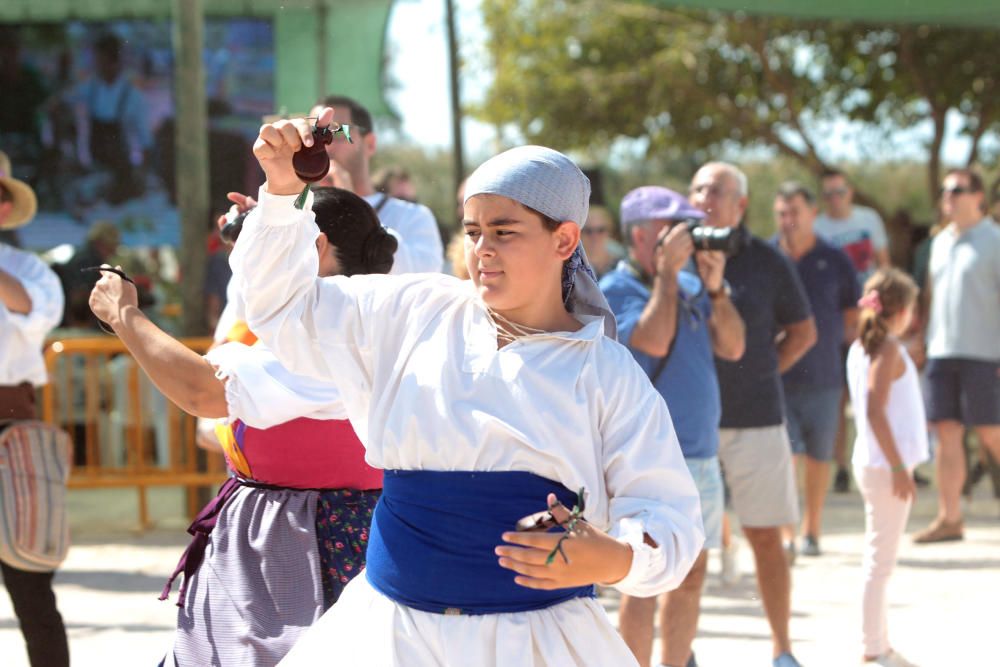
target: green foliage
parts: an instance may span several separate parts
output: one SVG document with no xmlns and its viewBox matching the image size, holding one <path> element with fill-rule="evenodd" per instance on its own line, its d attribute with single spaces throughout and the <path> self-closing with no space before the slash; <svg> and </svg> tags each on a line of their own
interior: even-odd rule
<svg viewBox="0 0 1000 667">
<path fill-rule="evenodd" d="M 496 125 L 516 124 L 527 140 L 563 149 L 580 149 L 600 159 L 619 138 L 645 141 L 648 154 L 699 163 L 734 148 L 768 148 L 818 175 L 831 161 L 822 131 L 838 118 L 859 121 L 880 136 L 930 119 L 936 131 L 927 151 L 929 172 L 923 185 L 932 193 L 938 184 L 945 115 L 950 109 L 961 113 L 962 131 L 974 140 L 969 162 L 977 160 L 981 136 L 998 128 L 1000 109 L 994 102 L 1000 79 L 1000 59 L 996 59 L 996 31 L 922 26 L 875 26 L 663 8 L 640 2 L 617 0 L 483 0 L 483 16 L 489 35 L 487 49 L 496 77 L 483 102 L 471 110 L 476 117 Z M 894 155 L 871 155 L 873 159 L 891 161 Z"/>
</svg>

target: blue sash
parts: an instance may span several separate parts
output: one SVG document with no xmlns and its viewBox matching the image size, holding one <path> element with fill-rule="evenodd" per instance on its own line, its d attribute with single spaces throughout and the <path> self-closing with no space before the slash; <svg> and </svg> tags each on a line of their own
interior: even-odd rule
<svg viewBox="0 0 1000 667">
<path fill-rule="evenodd" d="M 372 587 L 401 605 L 427 612 L 470 615 L 530 611 L 546 608 L 576 597 L 594 597 L 593 585 L 549 591 L 525 588 L 514 583 L 515 573 L 499 566 L 493 548 L 502 544 L 501 533 L 512 530 L 519 518 L 545 508 L 547 493 L 554 493 L 568 508 L 576 504 L 576 495 L 560 484 L 527 472 L 457 472 L 385 470 L 383 492 L 374 512 L 367 554 L 366 576 Z"/>
</svg>

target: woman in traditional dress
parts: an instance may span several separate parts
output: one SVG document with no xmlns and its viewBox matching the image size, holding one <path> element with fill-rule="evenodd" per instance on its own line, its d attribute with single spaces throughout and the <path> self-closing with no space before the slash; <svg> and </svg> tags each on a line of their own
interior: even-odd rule
<svg viewBox="0 0 1000 667">
<path fill-rule="evenodd" d="M 136 308 L 135 288 L 113 272 L 105 272 L 91 295 L 91 308 L 116 332 L 160 390 L 185 411 L 198 416 L 227 418 L 218 431 L 232 476 L 188 529 L 195 537 L 163 592 L 164 600 L 174 579 L 183 571 L 176 636 L 164 664 L 182 666 L 275 666 L 305 629 L 336 601 L 345 584 L 363 568 L 371 515 L 382 484 L 381 472 L 365 464 L 363 449 L 348 420 L 336 385 L 288 373 L 263 345 L 224 344 L 202 358 L 158 328 Z M 315 212 L 320 228 L 313 240 L 318 276 L 388 272 L 397 243 L 380 224 L 370 206 L 352 193 L 334 188 L 319 188 L 315 193 Z"/>
<path fill-rule="evenodd" d="M 375 510 L 365 575 L 353 580 L 336 606 L 319 620 L 284 660 L 282 665 L 442 666 L 504 667 L 637 664 L 595 597 L 594 584 L 611 585 L 630 595 L 653 596 L 681 583 L 704 541 L 697 491 L 684 464 L 667 408 L 626 349 L 613 340 L 614 323 L 580 248 L 580 227 L 587 216 L 590 182 L 566 156 L 542 147 L 514 148 L 486 162 L 468 180 L 465 193 L 466 262 L 473 280 L 434 275 L 316 278 L 315 219 L 308 196 L 301 210 L 294 203 L 303 186 L 291 166 L 292 154 L 312 141 L 311 128 L 303 119 L 264 125 L 253 150 L 268 177 L 231 258 L 250 327 L 291 371 L 335 381 L 371 464 L 385 469 L 384 492 Z M 549 505 L 552 518 L 527 524 L 559 522 L 568 532 L 514 532 L 518 520 Z M 332 123 L 332 110 L 325 109 L 317 124 Z"/>
</svg>

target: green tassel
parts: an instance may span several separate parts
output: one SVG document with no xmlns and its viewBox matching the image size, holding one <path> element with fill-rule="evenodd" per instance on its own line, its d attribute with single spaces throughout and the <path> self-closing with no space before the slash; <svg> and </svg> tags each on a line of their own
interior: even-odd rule
<svg viewBox="0 0 1000 667">
<path fill-rule="evenodd" d="M 306 184 L 300 195 L 297 198 L 294 203 L 294 208 L 301 210 L 303 209 L 309 192 L 310 192 L 311 188 L 310 184 Z"/>
</svg>

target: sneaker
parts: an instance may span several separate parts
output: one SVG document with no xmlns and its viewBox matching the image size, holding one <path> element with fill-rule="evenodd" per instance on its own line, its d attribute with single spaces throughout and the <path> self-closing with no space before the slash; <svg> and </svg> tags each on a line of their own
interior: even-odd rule
<svg viewBox="0 0 1000 667">
<path fill-rule="evenodd" d="M 843 494 L 850 492 L 850 477 L 846 467 L 841 466 L 837 469 L 833 486 L 834 492 Z"/>
<path fill-rule="evenodd" d="M 733 540 L 728 547 L 721 548 L 721 568 L 720 577 L 723 584 L 727 586 L 732 586 L 737 584 L 741 578 L 738 559 L 739 547 L 739 543 Z"/>
<path fill-rule="evenodd" d="M 821 551 L 818 544 L 818 540 L 815 536 L 807 535 L 802 538 L 801 549 L 802 556 L 817 557 L 821 555 Z"/>
<path fill-rule="evenodd" d="M 919 544 L 924 544 L 951 541 L 961 541 L 964 537 L 964 525 L 961 519 L 954 522 L 949 522 L 937 517 L 928 527 L 914 535 L 913 542 Z"/>
<path fill-rule="evenodd" d="M 917 667 L 915 664 L 907 660 L 897 652 L 889 650 L 889 652 L 880 656 L 873 661 L 869 661 L 863 664 L 870 665 L 878 665 L 882 667 Z"/>
<path fill-rule="evenodd" d="M 791 653 L 785 652 L 773 659 L 773 667 L 802 667 L 801 665 Z"/>
<path fill-rule="evenodd" d="M 784 543 L 784 549 L 786 560 L 789 566 L 789 567 L 794 566 L 797 555 L 796 545 L 794 539 Z"/>
</svg>

